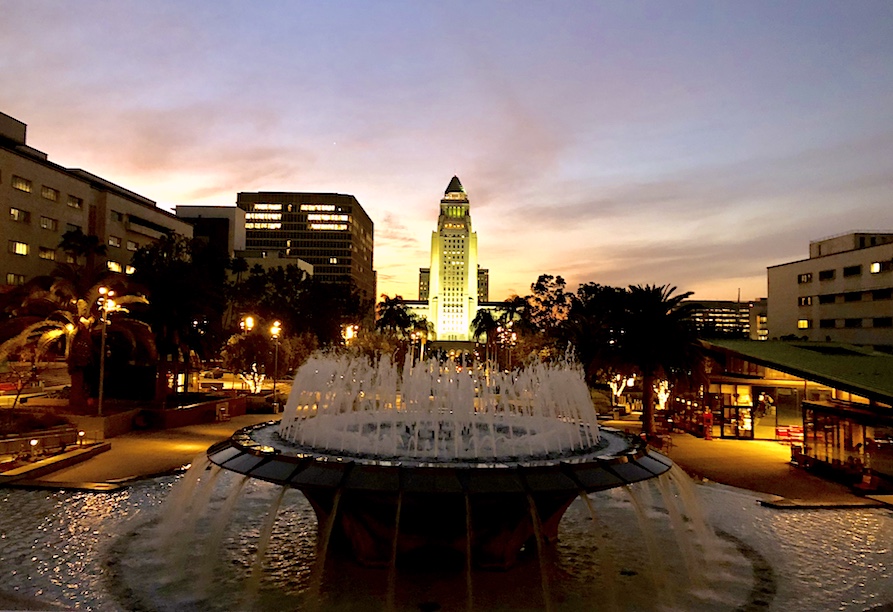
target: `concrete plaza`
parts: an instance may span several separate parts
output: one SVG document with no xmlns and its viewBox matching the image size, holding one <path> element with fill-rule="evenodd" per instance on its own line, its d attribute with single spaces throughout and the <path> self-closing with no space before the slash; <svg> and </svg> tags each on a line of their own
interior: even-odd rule
<svg viewBox="0 0 893 612">
<path fill-rule="evenodd" d="M 771 441 L 714 439 L 709 441 L 682 432 L 668 435 L 670 442 L 662 450 L 695 479 L 706 480 L 752 491 L 763 495 L 766 501 L 799 507 L 835 507 L 879 505 L 877 501 L 855 495 L 849 487 L 820 478 L 790 463 L 790 446 Z M 171 472 L 187 464 L 214 443 L 225 439 L 242 427 L 277 419 L 278 415 L 260 414 L 239 416 L 226 421 L 162 430 L 133 432 L 109 439 L 110 449 L 73 466 L 64 468 L 27 482 L 32 486 L 42 485 L 53 488 L 91 488 L 91 484 L 119 484 L 138 479 Z M 633 433 L 638 433 L 639 421 L 609 421 L 604 424 Z"/>
</svg>

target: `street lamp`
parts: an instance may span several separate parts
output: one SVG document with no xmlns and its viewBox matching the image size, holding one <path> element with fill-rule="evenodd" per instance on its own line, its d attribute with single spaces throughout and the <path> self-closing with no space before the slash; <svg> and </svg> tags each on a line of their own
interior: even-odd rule
<svg viewBox="0 0 893 612">
<path fill-rule="evenodd" d="M 250 333 L 253 329 L 255 325 L 255 320 L 253 316 L 249 315 L 243 318 L 240 324 L 240 326 L 243 332 Z"/>
<path fill-rule="evenodd" d="M 270 329 L 271 335 L 275 341 L 274 365 L 273 380 L 273 399 L 274 413 L 279 413 L 279 405 L 277 391 L 278 359 L 279 346 L 280 342 L 281 322 L 276 319 Z"/>
<path fill-rule="evenodd" d="M 354 324 L 346 324 L 342 326 L 342 336 L 346 345 L 349 346 L 353 340 L 357 337 L 358 333 L 358 325 Z"/>
<path fill-rule="evenodd" d="M 101 343 L 100 364 L 99 381 L 98 400 L 97 404 L 98 408 L 98 416 L 102 416 L 104 393 L 104 375 L 106 351 L 106 338 L 109 312 L 116 308 L 116 304 L 112 298 L 115 292 L 103 286 L 98 289 L 100 294 L 99 301 L 101 312 Z"/>
</svg>

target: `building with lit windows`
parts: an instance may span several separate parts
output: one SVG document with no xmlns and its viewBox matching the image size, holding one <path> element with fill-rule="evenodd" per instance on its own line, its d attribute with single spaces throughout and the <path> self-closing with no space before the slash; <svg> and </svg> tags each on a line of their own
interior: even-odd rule
<svg viewBox="0 0 893 612">
<path fill-rule="evenodd" d="M 893 346 L 893 233 L 851 232 L 809 243 L 809 259 L 768 267 L 768 313 L 769 335 L 775 338 L 794 336 L 814 341 L 833 341 L 858 345 Z"/>
<path fill-rule="evenodd" d="M 749 304 L 735 301 L 707 300 L 691 300 L 692 308 L 690 315 L 691 320 L 694 325 L 703 336 L 747 337 L 750 330 Z"/>
<path fill-rule="evenodd" d="M 302 259 L 312 266 L 313 276 L 321 281 L 349 286 L 366 299 L 374 300 L 376 280 L 373 265 L 374 224 L 353 195 L 321 193 L 258 192 L 237 194 L 237 206 L 245 212 L 245 249 L 264 257 L 268 255 Z"/>
<path fill-rule="evenodd" d="M 489 271 L 479 267 L 477 237 L 472 228 L 469 199 L 458 177 L 453 176 L 440 203 L 440 212 L 437 223 L 437 230 L 432 233 L 430 266 L 419 270 L 419 301 L 407 301 L 407 308 L 414 314 L 424 317 L 432 324 L 437 342 L 472 342 L 471 324 L 479 308 L 492 306 L 484 303 L 488 301 Z"/>
<path fill-rule="evenodd" d="M 59 247 L 63 233 L 80 229 L 84 234 L 97 236 L 107 247 L 106 264 L 113 272 L 132 273 L 131 259 L 135 251 L 165 235 L 175 233 L 192 237 L 192 226 L 156 205 L 153 201 L 81 169 L 69 169 L 49 161 L 47 154 L 26 145 L 26 124 L 0 112 L 0 223 L 3 238 L 0 247 L 0 284 L 5 286 L 21 284 L 36 276 L 50 274 L 58 262 L 64 262 L 69 258 Z"/>
</svg>

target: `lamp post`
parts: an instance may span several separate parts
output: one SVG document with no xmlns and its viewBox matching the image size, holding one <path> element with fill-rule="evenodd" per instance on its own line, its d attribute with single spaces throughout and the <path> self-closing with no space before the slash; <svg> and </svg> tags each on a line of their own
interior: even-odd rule
<svg viewBox="0 0 893 612">
<path fill-rule="evenodd" d="M 280 342 L 281 322 L 276 319 L 270 329 L 270 332 L 275 342 L 274 364 L 273 379 L 273 394 L 274 400 L 273 404 L 275 413 L 279 413 L 279 405 L 277 391 L 278 359 L 279 346 Z"/>
<path fill-rule="evenodd" d="M 98 416 L 102 416 L 104 393 L 104 375 L 106 351 L 106 338 L 109 312 L 115 308 L 115 302 L 111 298 L 115 292 L 103 286 L 99 288 L 100 298 L 99 298 L 101 313 L 101 346 L 100 361 L 99 382 L 98 399 L 97 403 L 98 411 Z"/>
</svg>

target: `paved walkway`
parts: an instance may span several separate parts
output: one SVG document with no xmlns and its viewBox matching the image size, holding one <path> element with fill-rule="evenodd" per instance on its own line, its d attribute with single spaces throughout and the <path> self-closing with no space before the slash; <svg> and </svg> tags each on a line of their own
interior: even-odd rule
<svg viewBox="0 0 893 612">
<path fill-rule="evenodd" d="M 133 432 L 110 439 L 111 449 L 72 467 L 65 468 L 43 477 L 41 481 L 53 484 L 64 483 L 100 483 L 127 480 L 171 472 L 191 462 L 194 458 L 213 444 L 227 438 L 238 429 L 251 425 L 272 420 L 280 417 L 268 414 L 255 415 L 237 416 L 225 422 L 196 425 L 158 431 Z"/>
<path fill-rule="evenodd" d="M 790 464 L 790 447 L 776 442 L 720 439 L 706 440 L 687 434 L 671 434 L 672 445 L 663 451 L 694 477 L 744 489 L 775 497 L 774 501 L 782 501 L 781 506 L 833 506 L 862 505 L 876 502 L 856 495 L 846 486 L 823 479 Z M 187 464 L 214 443 L 227 438 L 237 429 L 276 418 L 272 415 L 244 415 L 225 422 L 190 426 L 160 431 L 134 432 L 110 439 L 112 449 L 71 467 L 61 469 L 41 478 L 40 482 L 56 487 L 76 483 L 113 483 L 171 472 Z M 636 433 L 640 425 L 638 421 L 609 421 L 603 424 Z"/>
<path fill-rule="evenodd" d="M 790 464 L 790 446 L 773 441 L 719 439 L 707 440 L 683 433 L 673 433 L 671 447 L 662 451 L 693 477 L 753 491 L 786 500 L 779 507 L 790 505 L 800 507 L 807 506 L 811 507 L 861 505 L 881 505 L 873 501 L 857 495 L 847 486 L 818 477 L 805 470 Z M 620 421 L 608 421 L 603 424 L 634 433 L 640 431 L 640 422 L 624 420 Z"/>
</svg>

